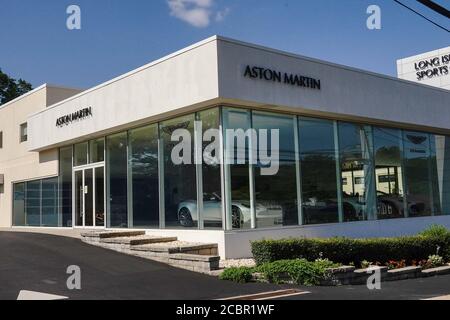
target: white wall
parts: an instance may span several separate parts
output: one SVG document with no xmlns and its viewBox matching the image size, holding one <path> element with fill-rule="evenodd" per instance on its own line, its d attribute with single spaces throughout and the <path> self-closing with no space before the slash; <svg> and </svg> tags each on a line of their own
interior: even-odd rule
<svg viewBox="0 0 450 320">
<path fill-rule="evenodd" d="M 29 150 L 38 150 L 87 139 L 92 136 L 99 136 L 136 125 L 166 117 L 175 111 L 179 111 L 188 106 L 204 103 L 218 97 L 217 54 L 216 42 L 212 38 L 143 67 L 97 87 L 86 91 L 70 99 L 50 107 L 43 111 L 34 115 L 29 118 Z M 61 128 L 56 126 L 56 119 L 88 107 L 92 107 L 93 116 Z"/>
<path fill-rule="evenodd" d="M 450 61 L 446 64 L 442 57 L 450 55 L 450 46 L 448 47 L 428 52 L 414 56 L 398 60 L 397 63 L 397 70 L 399 78 L 423 84 L 450 90 Z M 444 70 L 437 75 L 433 75 L 432 77 L 418 77 L 417 72 L 428 71 L 434 69 L 438 66 L 429 66 L 424 69 L 420 68 L 420 63 L 423 62 L 429 61 L 436 58 L 439 63 L 439 67 L 446 67 L 448 71 L 446 75 Z M 419 66 L 419 70 L 415 69 Z"/>
<path fill-rule="evenodd" d="M 213 37 L 166 57 L 48 108 L 29 118 L 29 150 L 35 151 L 65 145 L 115 132 L 152 121 L 157 121 L 213 104 L 228 103 L 295 112 L 310 115 L 318 115 L 347 120 L 362 120 L 374 124 L 388 124 L 411 129 L 431 130 L 450 135 L 450 92 L 389 77 L 316 60 L 219 37 Z M 320 79 L 322 84 L 322 90 L 314 90 L 261 80 L 248 79 L 243 76 L 246 65 L 259 66 Z M 94 116 L 62 128 L 56 127 L 56 120 L 60 117 L 91 106 Z"/>
<path fill-rule="evenodd" d="M 227 259 L 252 257 L 250 242 L 263 239 L 282 239 L 296 237 L 318 238 L 339 237 L 359 238 L 386 237 L 413 235 L 425 229 L 429 226 L 435 224 L 443 225 L 450 229 L 450 216 L 440 216 L 436 217 L 428 217 L 403 219 L 371 221 L 309 226 L 289 227 L 274 229 L 241 231 L 237 232 L 225 232 L 225 255 Z"/>
<path fill-rule="evenodd" d="M 395 124 L 417 128 L 430 128 L 441 129 L 448 133 L 450 128 L 450 92 L 440 89 L 428 87 L 386 76 L 375 74 L 294 55 L 227 40 L 220 40 L 218 44 L 219 58 L 220 96 L 231 102 L 247 101 L 252 106 L 267 107 L 271 106 L 275 109 L 354 120 L 363 119 L 375 124 Z M 250 79 L 243 76 L 246 65 L 270 68 L 278 71 L 304 75 L 321 80 L 322 90 L 313 90 L 257 79 Z"/>
</svg>

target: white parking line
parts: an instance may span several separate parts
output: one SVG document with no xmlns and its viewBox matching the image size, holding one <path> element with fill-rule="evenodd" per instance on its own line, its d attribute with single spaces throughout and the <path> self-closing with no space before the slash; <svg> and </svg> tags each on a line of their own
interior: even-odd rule
<svg viewBox="0 0 450 320">
<path fill-rule="evenodd" d="M 282 290 L 266 292 L 248 295 L 244 295 L 222 299 L 219 300 L 245 300 L 260 301 L 277 299 L 308 294 L 312 292 L 298 290 L 294 289 L 289 289 L 287 290 Z"/>
<path fill-rule="evenodd" d="M 44 293 L 31 291 L 21 290 L 18 295 L 17 300 L 23 300 L 27 301 L 34 300 L 40 301 L 53 300 L 63 300 L 68 299 L 68 297 L 55 295 Z"/>
<path fill-rule="evenodd" d="M 424 299 L 424 300 L 431 301 L 450 301 L 450 295 L 446 295 L 444 296 L 436 297 L 428 299 Z"/>
</svg>

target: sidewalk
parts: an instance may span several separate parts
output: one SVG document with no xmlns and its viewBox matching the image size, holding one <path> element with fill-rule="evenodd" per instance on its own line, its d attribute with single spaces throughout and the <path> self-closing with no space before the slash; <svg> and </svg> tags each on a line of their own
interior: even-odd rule
<svg viewBox="0 0 450 320">
<path fill-rule="evenodd" d="M 87 229 L 83 229 L 61 228 L 47 228 L 21 227 L 13 228 L 0 228 L 0 232 L 8 232 L 27 233 L 31 233 L 44 234 L 74 238 L 81 239 L 81 233 L 89 230 Z"/>
</svg>

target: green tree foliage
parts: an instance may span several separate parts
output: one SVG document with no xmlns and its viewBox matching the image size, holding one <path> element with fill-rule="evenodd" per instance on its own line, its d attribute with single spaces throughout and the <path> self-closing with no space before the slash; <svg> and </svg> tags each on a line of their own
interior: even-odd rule
<svg viewBox="0 0 450 320">
<path fill-rule="evenodd" d="M 16 98 L 32 90 L 32 85 L 24 80 L 22 79 L 17 80 L 12 78 L 6 74 L 0 69 L 0 105 L 4 104 L 15 99 Z"/>
</svg>

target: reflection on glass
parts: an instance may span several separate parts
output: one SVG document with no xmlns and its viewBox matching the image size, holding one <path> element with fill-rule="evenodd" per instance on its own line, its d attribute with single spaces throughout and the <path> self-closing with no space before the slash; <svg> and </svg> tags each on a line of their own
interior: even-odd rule
<svg viewBox="0 0 450 320">
<path fill-rule="evenodd" d="M 55 178 L 48 179 L 42 180 L 42 226 L 53 227 L 59 227 L 58 206 L 58 180 L 59 179 Z"/>
<path fill-rule="evenodd" d="M 253 128 L 257 130 L 258 134 L 258 144 L 256 145 L 258 157 L 258 164 L 254 169 L 255 179 L 256 219 L 258 228 L 270 227 L 282 225 L 298 225 L 297 193 L 296 172 L 295 141 L 294 118 L 290 116 L 285 116 L 273 114 L 257 112 L 253 112 L 252 120 Z M 275 159 L 271 165 L 279 166 L 278 172 L 274 175 L 263 175 L 260 169 L 271 166 L 261 163 L 261 155 L 272 156 L 276 146 L 272 146 L 272 130 L 278 130 L 279 139 L 278 143 L 279 159 Z M 262 133 L 267 129 L 267 137 Z M 263 149 L 264 141 L 267 148 Z"/>
<path fill-rule="evenodd" d="M 85 226 L 88 227 L 92 227 L 94 219 L 93 218 L 93 204 L 94 199 L 93 182 L 93 169 L 87 169 L 85 170 L 84 171 L 84 180 L 85 178 L 84 187 L 84 202 L 85 200 L 84 206 Z"/>
<path fill-rule="evenodd" d="M 16 183 L 18 184 L 14 184 L 14 193 L 13 212 L 14 216 L 13 223 L 14 226 L 25 226 L 26 224 L 25 213 L 25 183 Z"/>
<path fill-rule="evenodd" d="M 103 138 L 100 139 L 89 141 L 89 153 L 90 163 L 104 162 L 104 145 L 105 143 Z"/>
<path fill-rule="evenodd" d="M 158 125 L 152 125 L 145 127 L 130 131 L 129 135 L 130 147 L 130 166 L 132 183 L 133 219 L 133 227 L 159 227 L 159 199 L 158 160 Z"/>
<path fill-rule="evenodd" d="M 108 171 L 107 178 L 108 202 L 107 200 L 109 220 L 108 221 L 108 226 L 118 228 L 128 228 L 127 190 L 127 166 L 128 162 L 127 157 L 127 132 L 117 134 L 107 137 L 107 167 Z"/>
<path fill-rule="evenodd" d="M 220 141 L 203 141 L 202 152 L 204 156 L 204 161 L 202 167 L 204 200 L 203 198 L 203 210 L 204 228 L 222 228 L 222 210 L 221 191 L 220 154 L 216 154 L 205 149 L 212 143 L 218 143 L 220 149 Z M 220 122 L 219 113 L 219 108 L 199 112 L 199 119 L 202 121 L 203 135 L 210 129 L 219 129 Z"/>
<path fill-rule="evenodd" d="M 194 127 L 195 115 L 186 116 L 167 121 L 161 123 L 161 135 L 163 143 L 164 157 L 164 176 L 165 198 L 165 223 L 166 227 L 174 227 L 195 228 L 198 226 L 198 214 L 196 211 L 197 204 L 196 179 L 196 169 L 194 163 Z M 183 163 L 179 164 L 175 164 L 172 160 L 172 155 L 174 147 L 179 145 L 183 141 L 190 147 L 190 150 L 185 149 L 179 153 L 175 150 L 174 155 L 177 161 L 185 156 L 190 159 L 190 164 Z M 190 137 L 186 137 L 189 141 L 183 140 L 172 142 L 172 134 L 178 129 L 185 129 L 190 133 Z M 189 156 L 182 153 L 188 152 Z"/>
<path fill-rule="evenodd" d="M 373 154 L 371 131 L 371 127 L 368 126 L 339 122 L 339 137 L 340 159 L 342 182 L 342 197 L 343 219 L 345 222 L 350 221 L 357 221 L 370 219 L 374 219 L 375 207 L 375 197 L 373 187 L 374 171 L 372 162 Z"/>
<path fill-rule="evenodd" d="M 249 142 L 247 138 L 243 144 L 239 143 L 239 139 L 235 138 L 234 141 L 230 141 L 228 136 L 225 136 L 226 151 L 225 152 L 225 163 L 229 165 L 229 179 L 231 186 L 232 225 L 233 229 L 251 229 L 251 223 L 250 187 L 249 171 L 250 173 L 249 160 Z M 224 129 L 228 130 L 232 129 L 235 130 L 240 129 L 247 131 L 250 127 L 250 112 L 245 110 L 237 109 L 224 108 L 223 113 Z M 242 164 L 238 163 L 238 160 L 242 160 Z M 239 154 L 244 156 L 240 159 Z"/>
<path fill-rule="evenodd" d="M 26 226 L 40 226 L 41 222 L 40 221 L 40 210 L 41 202 L 40 204 L 41 196 L 41 181 L 39 180 L 37 181 L 30 181 L 26 183 L 26 199 L 25 203 L 26 207 L 25 211 L 26 213 Z"/>
<path fill-rule="evenodd" d="M 337 194 L 338 196 L 336 173 L 337 166 L 336 161 L 336 148 L 334 136 L 334 125 L 333 121 L 304 118 L 300 118 L 299 123 L 299 138 L 301 169 L 302 196 L 303 202 L 303 220 L 304 225 L 313 224 L 335 223 L 339 222 L 339 211 L 337 201 Z"/>
<path fill-rule="evenodd" d="M 66 147 L 60 149 L 59 161 L 60 171 L 60 175 L 59 179 L 60 183 L 60 210 L 62 217 L 62 223 L 61 221 L 63 227 L 72 227 L 72 147 Z"/>
<path fill-rule="evenodd" d="M 432 215 L 433 201 L 431 194 L 431 180 L 430 175 L 431 171 L 430 164 L 430 137 L 428 134 L 424 133 L 405 131 L 403 136 L 404 142 L 405 172 L 406 192 L 408 207 L 408 212 L 410 217 L 428 216 Z"/>
<path fill-rule="evenodd" d="M 104 187 L 104 167 L 95 168 L 95 227 L 105 227 L 105 207 L 104 202 L 105 198 Z"/>
<path fill-rule="evenodd" d="M 83 226 L 83 203 L 84 199 L 83 180 L 83 171 L 76 171 L 75 174 L 75 220 L 76 226 L 81 227 Z"/>
<path fill-rule="evenodd" d="M 437 135 L 435 136 L 431 136 L 431 159 L 432 179 L 434 202 L 436 210 L 435 215 L 450 215 L 450 137 Z"/>
<path fill-rule="evenodd" d="M 88 142 L 86 142 L 84 143 L 76 144 L 74 147 L 74 166 L 80 166 L 88 164 Z"/>
<path fill-rule="evenodd" d="M 378 219 L 385 219 L 402 218 L 405 216 L 404 207 L 404 201 L 403 178 L 402 165 L 401 142 L 402 135 L 400 130 L 375 127 L 373 129 L 375 160 L 376 188 L 377 196 L 377 211 Z"/>
</svg>

